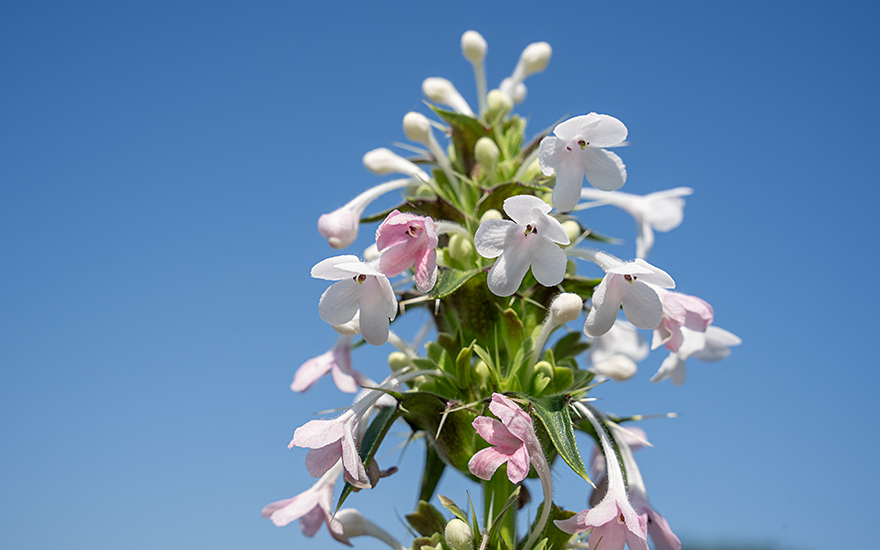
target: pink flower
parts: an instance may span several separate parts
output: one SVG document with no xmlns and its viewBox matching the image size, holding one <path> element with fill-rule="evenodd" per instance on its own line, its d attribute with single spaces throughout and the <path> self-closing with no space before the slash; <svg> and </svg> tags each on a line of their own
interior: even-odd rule
<svg viewBox="0 0 880 550">
<path fill-rule="evenodd" d="M 521 483 L 528 474 L 530 466 L 530 452 L 536 451 L 543 456 L 529 415 L 511 400 L 503 395 L 494 393 L 489 408 L 501 421 L 488 417 L 482 416 L 475 419 L 472 424 L 480 436 L 493 446 L 477 452 L 469 461 L 468 468 L 473 475 L 485 480 L 490 480 L 499 466 L 506 462 L 508 479 L 513 483 Z"/>
<path fill-rule="evenodd" d="M 352 335 L 342 335 L 332 349 L 303 363 L 296 372 L 290 387 L 292 391 L 305 392 L 315 384 L 319 378 L 330 372 L 337 387 L 342 391 L 348 393 L 355 393 L 365 378 L 361 373 L 353 370 L 351 362 L 351 349 Z"/>
<path fill-rule="evenodd" d="M 311 488 L 291 498 L 282 500 L 266 505 L 262 511 L 262 517 L 269 519 L 277 526 L 284 526 L 299 518 L 303 533 L 311 538 L 325 522 L 334 537 L 342 536 L 343 530 L 342 525 L 332 516 L 331 505 L 335 484 L 342 470 L 342 463 L 338 462 L 327 471 Z"/>
<path fill-rule="evenodd" d="M 713 321 L 714 315 L 712 306 L 700 298 L 693 296 L 657 288 L 656 290 L 661 299 L 663 312 L 661 323 L 654 331 L 652 349 L 657 348 L 665 343 L 668 350 L 675 352 L 680 348 L 683 340 L 681 329 L 683 327 L 703 333 Z"/>
<path fill-rule="evenodd" d="M 608 481 L 606 495 L 596 506 L 580 512 L 567 520 L 554 520 L 555 525 L 564 532 L 573 534 L 592 529 L 589 538 L 589 549 L 594 550 L 598 547 L 602 550 L 622 550 L 626 544 L 632 550 L 648 550 L 647 539 L 647 517 L 638 515 L 628 500 L 622 472 L 612 445 L 605 429 L 590 410 L 579 402 L 574 406 L 590 420 L 599 436 L 605 457 Z"/>
<path fill-rule="evenodd" d="M 371 483 L 358 453 L 357 444 L 357 434 L 360 415 L 354 409 L 350 409 L 334 420 L 312 420 L 296 429 L 289 446 L 305 447 L 311 449 L 306 456 L 306 466 L 310 474 L 314 477 L 322 476 L 341 459 L 346 481 L 358 488 L 371 488 Z"/>
<path fill-rule="evenodd" d="M 379 263 L 379 270 L 389 277 L 398 275 L 412 266 L 415 270 L 416 286 L 420 292 L 428 292 L 435 284 L 437 275 L 436 250 L 438 239 L 433 218 L 413 215 L 394 210 L 382 223 L 376 231 L 376 246 L 382 254 Z"/>
</svg>

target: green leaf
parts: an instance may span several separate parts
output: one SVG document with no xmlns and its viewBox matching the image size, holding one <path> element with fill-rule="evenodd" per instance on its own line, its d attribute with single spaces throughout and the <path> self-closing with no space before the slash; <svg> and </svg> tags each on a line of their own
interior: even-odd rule
<svg viewBox="0 0 880 550">
<path fill-rule="evenodd" d="M 422 477 L 419 499 L 423 501 L 429 501 L 433 495 L 445 469 L 446 465 L 433 446 L 429 444 L 427 447 L 425 466 Z"/>
<path fill-rule="evenodd" d="M 539 418 L 556 450 L 567 464 L 579 475 L 592 484 L 578 451 L 574 433 L 574 429 L 569 410 L 569 396 L 565 394 L 560 394 L 544 397 L 534 397 L 523 394 L 517 394 L 518 398 L 524 399 L 530 402 L 535 413 Z"/>
<path fill-rule="evenodd" d="M 400 406 L 404 411 L 402 418 L 415 430 L 424 431 L 428 442 L 434 445 L 439 456 L 448 464 L 470 476 L 467 463 L 476 451 L 475 441 L 476 433 L 471 424 L 478 414 L 465 408 L 449 412 L 457 403 L 435 394 L 424 392 L 408 392 L 399 395 Z M 442 421 L 442 429 L 437 433 Z"/>
<path fill-rule="evenodd" d="M 554 356 L 560 360 L 569 357 L 577 356 L 585 351 L 590 347 L 590 343 L 583 341 L 581 332 L 572 332 L 560 338 L 553 347 L 554 352 Z"/>
<path fill-rule="evenodd" d="M 429 294 L 431 299 L 442 299 L 454 292 L 482 270 L 478 269 L 465 271 L 449 268 L 442 268 L 439 273 L 436 284 Z"/>
<path fill-rule="evenodd" d="M 515 489 L 510 494 L 500 512 L 497 513 L 490 528 L 489 535 L 489 539 L 491 540 L 501 527 L 503 523 L 501 520 L 504 515 L 513 503 L 518 501 L 522 485 L 517 485 Z"/>
<path fill-rule="evenodd" d="M 401 413 L 398 407 L 385 407 L 380 410 L 371 423 L 364 435 L 358 452 L 359 456 L 365 467 L 368 467 L 378 449 L 388 430 Z M 340 508 L 349 495 L 354 490 L 353 486 L 346 482 L 341 494 L 337 503 L 337 510 Z"/>
<path fill-rule="evenodd" d="M 443 506 L 450 511 L 457 517 L 466 523 L 468 522 L 467 515 L 449 498 L 442 495 L 438 495 L 438 498 Z"/>
<path fill-rule="evenodd" d="M 450 125 L 452 141 L 458 158 L 461 163 L 462 174 L 470 174 L 475 164 L 474 147 L 477 140 L 481 137 L 489 135 L 489 130 L 483 127 L 481 123 L 472 117 L 455 112 L 428 105 L 433 111 Z"/>
</svg>

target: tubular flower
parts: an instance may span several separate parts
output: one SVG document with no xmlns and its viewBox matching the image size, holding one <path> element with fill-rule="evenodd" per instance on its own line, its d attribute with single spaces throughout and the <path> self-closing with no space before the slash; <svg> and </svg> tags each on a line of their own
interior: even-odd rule
<svg viewBox="0 0 880 550">
<path fill-rule="evenodd" d="M 342 535 L 342 525 L 333 516 L 331 510 L 333 493 L 336 482 L 342 471 L 342 461 L 337 461 L 331 468 L 327 470 L 311 488 L 291 498 L 282 500 L 266 505 L 261 512 L 263 518 L 270 519 L 278 527 L 284 526 L 299 518 L 300 525 L 304 534 L 309 537 L 313 537 L 322 524 L 326 523 L 332 535 L 337 537 Z"/>
<path fill-rule="evenodd" d="M 379 262 L 379 270 L 390 278 L 397 275 L 414 266 L 416 285 L 420 292 L 428 292 L 435 285 L 437 274 L 436 251 L 438 237 L 433 218 L 413 215 L 393 210 L 376 230 L 376 242 L 378 250 L 382 253 Z"/>
<path fill-rule="evenodd" d="M 347 247 L 356 239 L 361 215 L 369 204 L 380 196 L 390 191 L 419 183 L 419 178 L 404 178 L 380 184 L 362 193 L 335 211 L 321 215 L 318 221 L 318 231 L 327 240 L 331 247 L 338 249 Z"/>
<path fill-rule="evenodd" d="M 518 195 L 504 200 L 503 208 L 513 221 L 503 220 L 488 220 L 483 222 L 477 230 L 474 241 L 478 253 L 487 258 L 499 258 L 489 271 L 488 287 L 497 296 L 510 296 L 517 290 L 530 266 L 537 281 L 545 286 L 555 286 L 564 279 L 567 257 L 558 244 L 566 245 L 570 242 L 561 224 L 554 218 L 547 215 L 553 207 L 540 199 L 530 195 Z"/>
<path fill-rule="evenodd" d="M 647 540 L 647 522 L 645 517 L 638 515 L 628 500 L 622 472 L 612 445 L 604 427 L 589 409 L 580 403 L 576 403 L 575 407 L 592 423 L 600 439 L 605 457 L 608 482 L 605 496 L 595 507 L 582 511 L 567 520 L 554 520 L 557 527 L 567 533 L 573 534 L 592 529 L 589 538 L 589 550 L 623 550 L 625 544 L 632 550 L 648 550 Z"/>
<path fill-rule="evenodd" d="M 577 209 L 588 208 L 608 204 L 616 206 L 630 214 L 635 220 L 638 232 L 636 239 L 636 258 L 646 258 L 652 249 L 654 242 L 654 231 L 667 232 L 679 226 L 683 220 L 685 201 L 684 197 L 692 194 L 694 189 L 687 187 L 678 187 L 673 189 L 651 193 L 643 196 L 630 194 L 617 191 L 606 191 L 586 188 L 581 190 L 581 199 L 596 201 L 579 205 Z"/>
<path fill-rule="evenodd" d="M 342 391 L 348 393 L 355 393 L 364 379 L 362 374 L 353 370 L 351 362 L 351 349 L 352 335 L 341 335 L 332 349 L 303 363 L 296 372 L 290 387 L 292 391 L 304 392 L 310 389 L 317 381 L 321 377 L 330 372 L 337 387 Z"/>
<path fill-rule="evenodd" d="M 579 198 L 584 177 L 595 188 L 607 191 L 619 189 L 626 182 L 626 171 L 623 163 L 617 155 L 603 148 L 622 145 L 627 135 L 627 130 L 623 123 L 611 116 L 591 113 L 570 119 L 557 125 L 553 131 L 554 135 L 545 137 L 540 143 L 539 162 L 543 173 L 548 176 L 556 174 L 556 181 L 552 198 L 553 206 L 563 212 L 569 211 L 575 207 Z"/>
<path fill-rule="evenodd" d="M 335 326 L 343 325 L 353 319 L 359 312 L 361 336 L 372 345 L 383 345 L 388 339 L 389 323 L 397 314 L 397 301 L 387 277 L 372 264 L 366 264 L 353 255 L 344 255 L 325 259 L 314 266 L 311 271 L 311 277 L 340 281 L 330 286 L 322 295 L 319 304 L 319 314 L 323 320 Z"/>
<path fill-rule="evenodd" d="M 730 347 L 741 344 L 741 339 L 732 333 L 717 326 L 710 326 L 703 332 L 694 331 L 685 327 L 681 329 L 683 340 L 681 345 L 677 351 L 670 353 L 650 380 L 655 383 L 670 378 L 674 384 L 679 385 L 683 384 L 686 376 L 686 368 L 685 361 L 691 357 L 708 362 L 713 362 L 726 358 L 730 353 Z"/>
<path fill-rule="evenodd" d="M 660 325 L 654 329 L 652 348 L 653 350 L 664 344 L 670 351 L 678 351 L 683 341 L 682 327 L 699 332 L 704 332 L 713 321 L 714 315 L 712 306 L 698 297 L 657 288 L 657 292 L 661 299 L 663 310 L 662 319 Z"/>
</svg>

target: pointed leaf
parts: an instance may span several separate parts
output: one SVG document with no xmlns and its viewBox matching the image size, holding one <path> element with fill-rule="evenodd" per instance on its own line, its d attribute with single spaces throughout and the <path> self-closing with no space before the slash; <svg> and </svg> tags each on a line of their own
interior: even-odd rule
<svg viewBox="0 0 880 550">
<path fill-rule="evenodd" d="M 453 293 L 470 279 L 482 270 L 477 269 L 468 271 L 463 271 L 450 268 L 444 268 L 439 271 L 437 282 L 429 294 L 431 299 L 441 299 Z"/>
<path fill-rule="evenodd" d="M 443 506 L 450 511 L 457 517 L 466 523 L 468 522 L 467 516 L 451 499 L 447 497 L 442 495 L 438 495 L 438 498 Z"/>
</svg>

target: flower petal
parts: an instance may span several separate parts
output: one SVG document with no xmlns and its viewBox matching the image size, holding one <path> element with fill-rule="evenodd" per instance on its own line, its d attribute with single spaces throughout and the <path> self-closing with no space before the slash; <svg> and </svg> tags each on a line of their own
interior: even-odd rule
<svg viewBox="0 0 880 550">
<path fill-rule="evenodd" d="M 293 381 L 290 386 L 290 390 L 298 392 L 304 392 L 311 388 L 311 387 L 336 364 L 331 350 L 321 355 L 308 360 L 299 367 L 296 372 Z"/>
<path fill-rule="evenodd" d="M 519 225 L 524 226 L 535 222 L 535 217 L 534 210 L 538 210 L 540 213 L 547 214 L 552 210 L 552 206 L 536 196 L 530 195 L 522 194 L 507 198 L 503 203 L 503 209 L 513 221 Z"/>
<path fill-rule="evenodd" d="M 618 145 L 625 140 L 628 132 L 624 124 L 614 117 L 593 112 L 588 114 L 575 117 L 561 123 L 554 128 L 553 133 L 560 138 L 566 141 L 574 141 L 582 139 L 591 147 L 610 147 Z"/>
<path fill-rule="evenodd" d="M 500 465 L 506 462 L 510 455 L 499 452 L 496 447 L 490 447 L 477 452 L 471 458 L 468 463 L 468 468 L 471 473 L 477 477 L 484 480 L 490 480 Z"/>
<path fill-rule="evenodd" d="M 338 268 L 339 264 L 354 263 L 360 262 L 358 258 L 352 255 L 342 255 L 325 259 L 314 266 L 311 270 L 311 276 L 315 278 L 330 280 L 340 280 L 352 277 L 353 273 L 348 270 Z"/>
<path fill-rule="evenodd" d="M 595 188 L 607 191 L 611 191 L 621 188 L 626 180 L 626 171 L 623 163 L 619 156 L 611 152 L 591 147 L 588 147 L 579 153 L 584 174 L 588 182 Z M 579 190 L 575 200 L 575 204 L 580 195 Z"/>
<path fill-rule="evenodd" d="M 532 272 L 538 282 L 544 286 L 551 287 L 561 283 L 565 275 L 567 260 L 566 254 L 559 246 L 549 239 L 540 235 L 533 235 L 526 238 L 526 244 L 529 248 L 529 255 Z"/>
<path fill-rule="evenodd" d="M 361 285 L 349 278 L 333 284 L 322 294 L 319 304 L 319 314 L 322 320 L 332 325 L 342 325 L 351 320 L 358 311 L 360 296 L 362 291 Z"/>
<path fill-rule="evenodd" d="M 513 222 L 506 220 L 487 220 L 482 223 L 477 230 L 474 240 L 476 250 L 482 256 L 486 258 L 496 258 L 502 254 L 514 234 L 519 231 L 518 226 Z"/>
<path fill-rule="evenodd" d="M 653 329 L 660 325 L 663 310 L 661 302 L 655 290 L 639 280 L 630 283 L 624 282 L 622 286 L 622 301 L 624 313 L 629 321 L 637 327 L 645 329 Z"/>
<path fill-rule="evenodd" d="M 362 284 L 363 290 L 360 296 L 360 328 L 361 334 L 366 341 L 373 345 L 381 345 L 387 342 L 389 331 L 389 323 L 396 310 L 396 299 L 389 309 L 389 302 L 386 290 L 381 282 L 387 283 L 387 278 L 369 277 Z"/>
<path fill-rule="evenodd" d="M 528 451 L 526 445 L 521 445 L 509 458 L 507 462 L 507 474 L 510 481 L 515 484 L 521 483 L 528 475 L 530 467 L 530 460 Z"/>
<path fill-rule="evenodd" d="M 576 206 L 579 199 L 584 177 L 585 169 L 581 157 L 572 151 L 565 151 L 565 154 L 560 154 L 560 161 L 556 166 L 556 182 L 553 189 L 552 200 L 553 206 L 562 212 L 567 212 Z"/>
<path fill-rule="evenodd" d="M 487 283 L 490 290 L 495 294 L 502 297 L 509 296 L 516 292 L 529 268 L 531 260 L 528 248 L 517 243 L 508 246 L 489 271 Z M 537 235 L 531 235 L 532 238 L 537 238 Z"/>
<path fill-rule="evenodd" d="M 584 330 L 585 334 L 592 337 L 598 337 L 609 331 L 617 319 L 622 297 L 620 284 L 627 284 L 616 281 L 623 278 L 618 275 L 607 274 L 594 290 L 592 298 L 592 306 L 585 323 Z"/>
</svg>

